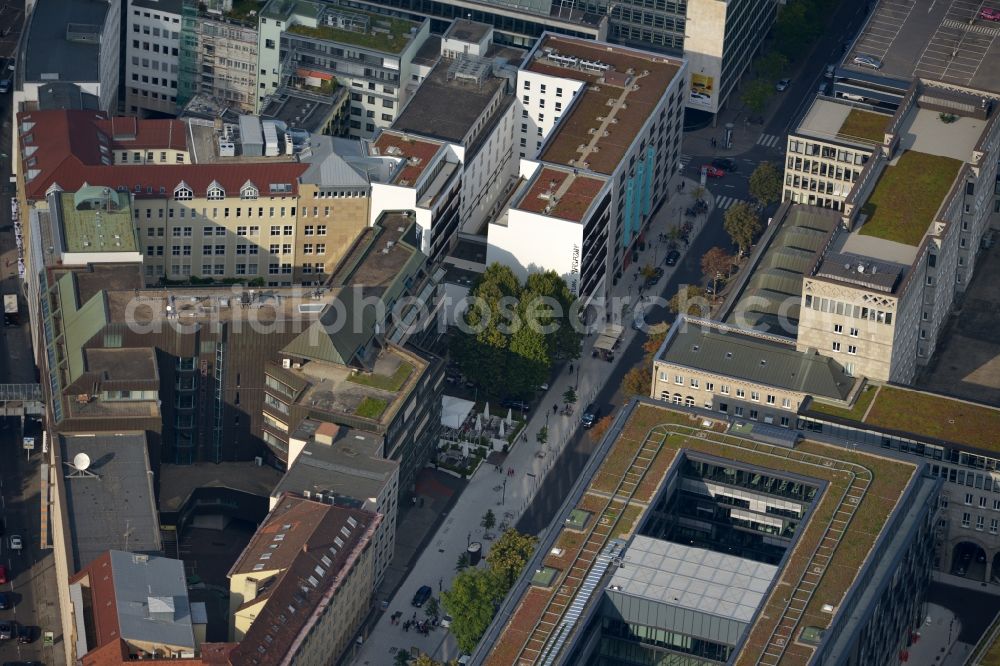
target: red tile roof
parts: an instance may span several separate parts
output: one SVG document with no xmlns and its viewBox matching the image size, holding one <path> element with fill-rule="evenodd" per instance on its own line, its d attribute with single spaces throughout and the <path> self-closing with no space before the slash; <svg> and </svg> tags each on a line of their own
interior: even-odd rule
<svg viewBox="0 0 1000 666">
<path fill-rule="evenodd" d="M 516 207 L 521 210 L 537 213 L 544 213 L 546 207 L 551 206 L 547 215 L 558 218 L 577 222 L 581 222 L 585 213 L 606 182 L 595 177 L 579 175 L 547 166 L 541 170 L 533 183 Z M 563 192 L 563 186 L 567 178 L 571 179 L 566 189 Z M 553 204 L 553 197 L 558 194 L 557 200 Z"/>
<path fill-rule="evenodd" d="M 398 174 L 395 183 L 404 186 L 413 186 L 417 180 L 441 147 L 441 143 L 388 132 L 382 132 L 373 144 L 374 154 L 406 159 L 408 163 Z"/>
<path fill-rule="evenodd" d="M 83 569 L 70 579 L 70 584 L 89 577 L 89 587 L 92 600 L 91 611 L 93 615 L 96 647 L 117 642 L 120 638 L 120 632 L 115 587 L 113 576 L 110 552 L 106 552 L 92 561 Z"/>
<path fill-rule="evenodd" d="M 175 119 L 139 119 L 130 115 L 94 121 L 96 127 L 110 137 L 116 149 L 133 149 L 137 148 L 188 150 L 186 123 Z"/>
<path fill-rule="evenodd" d="M 287 655 L 296 651 L 321 612 L 344 581 L 357 556 L 368 544 L 382 516 L 364 510 L 349 509 L 285 494 L 261 525 L 229 574 L 252 573 L 255 565 L 262 564 L 269 570 L 280 570 L 265 592 L 268 600 L 229 659 L 235 664 L 265 666 L 280 664 Z M 338 655 L 331 655 L 332 663 Z"/>
<path fill-rule="evenodd" d="M 237 643 L 203 643 L 199 649 L 200 657 L 185 659 L 156 659 L 144 658 L 141 664 L 175 664 L 181 666 L 204 666 L 237 664 L 230 661 L 229 655 L 236 647 Z M 120 639 L 88 653 L 82 658 L 82 666 L 110 666 L 131 665 L 137 662 L 129 658 L 128 645 Z"/>
<path fill-rule="evenodd" d="M 100 126 L 111 128 L 111 121 L 104 114 L 91 111 L 50 110 L 18 113 L 22 168 L 26 181 L 26 196 L 33 200 L 42 199 L 50 186 L 55 182 L 65 191 L 75 191 L 85 184 L 129 190 L 138 198 L 171 196 L 175 188 L 184 181 L 192 190 L 195 197 L 203 197 L 214 180 L 231 196 L 239 196 L 240 189 L 248 180 L 257 187 L 262 197 L 270 195 L 270 184 L 287 184 L 292 187 L 285 195 L 297 195 L 298 179 L 309 165 L 292 162 L 243 162 L 230 164 L 150 165 L 113 165 L 112 151 L 127 144 L 112 140 Z M 171 125 L 155 120 L 149 131 L 139 129 L 136 134 L 143 142 L 152 141 L 155 135 L 170 142 Z M 114 119 L 116 130 L 120 119 Z"/>
</svg>

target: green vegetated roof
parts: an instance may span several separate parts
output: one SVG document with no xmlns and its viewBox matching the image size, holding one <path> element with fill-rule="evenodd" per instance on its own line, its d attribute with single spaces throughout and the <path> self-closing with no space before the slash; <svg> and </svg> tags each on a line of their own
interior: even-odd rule
<svg viewBox="0 0 1000 666">
<path fill-rule="evenodd" d="M 885 131 L 891 119 L 889 115 L 858 109 L 852 109 L 842 124 L 837 135 L 850 139 L 861 139 L 877 143 L 883 143 Z"/>
<path fill-rule="evenodd" d="M 871 425 L 974 447 L 990 451 L 1000 451 L 1000 409 L 975 404 L 939 395 L 895 387 L 883 386 L 879 389 L 873 405 L 864 422 Z"/>
<path fill-rule="evenodd" d="M 953 184 L 963 163 L 957 159 L 912 151 L 903 152 L 896 164 L 886 167 L 861 211 L 868 217 L 858 233 L 913 246 L 919 246 L 934 217 Z"/>
<path fill-rule="evenodd" d="M 344 12 L 368 17 L 370 24 L 368 31 L 358 31 L 323 25 L 314 28 L 302 25 L 293 25 L 288 28 L 289 32 L 309 37 L 367 48 L 387 53 L 399 54 L 410 41 L 410 30 L 418 24 L 404 19 L 388 17 L 350 8 Z"/>
</svg>

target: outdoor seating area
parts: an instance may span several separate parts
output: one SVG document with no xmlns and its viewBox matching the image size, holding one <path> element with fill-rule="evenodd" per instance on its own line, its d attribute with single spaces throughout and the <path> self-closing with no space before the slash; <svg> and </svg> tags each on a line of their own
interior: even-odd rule
<svg viewBox="0 0 1000 666">
<path fill-rule="evenodd" d="M 511 409 L 506 410 L 506 414 L 492 413 L 488 401 L 479 409 L 474 402 L 450 396 L 442 396 L 442 428 L 439 443 L 438 466 L 464 476 L 470 476 L 491 452 L 506 452 L 521 434 L 524 425 L 522 421 L 514 416 Z"/>
</svg>

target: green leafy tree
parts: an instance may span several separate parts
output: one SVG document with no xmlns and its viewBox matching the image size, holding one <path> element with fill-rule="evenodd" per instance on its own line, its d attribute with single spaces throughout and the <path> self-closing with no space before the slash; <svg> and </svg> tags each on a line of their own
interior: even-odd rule
<svg viewBox="0 0 1000 666">
<path fill-rule="evenodd" d="M 459 556 L 456 563 L 455 567 L 456 571 L 460 572 L 466 569 L 470 566 L 470 561 L 468 553 L 464 550 Z"/>
<path fill-rule="evenodd" d="M 408 651 L 404 649 L 400 648 L 395 652 L 394 661 L 394 666 L 408 666 L 410 663 L 410 655 Z"/>
<path fill-rule="evenodd" d="M 747 84 L 741 96 L 741 100 L 752 113 L 759 115 L 764 112 L 772 95 L 772 85 L 761 79 L 755 79 Z"/>
<path fill-rule="evenodd" d="M 576 392 L 571 386 L 565 391 L 563 395 L 563 399 L 564 403 L 569 404 L 575 404 L 578 399 Z"/>
<path fill-rule="evenodd" d="M 645 365 L 638 365 L 630 369 L 622 379 L 621 388 L 626 397 L 641 396 L 649 396 L 652 379 L 652 367 L 647 368 Z"/>
<path fill-rule="evenodd" d="M 522 534 L 513 529 L 508 529 L 494 543 L 486 557 L 487 563 L 496 576 L 498 580 L 505 588 L 504 593 L 511 588 L 520 576 L 537 545 L 538 539 L 532 535 Z"/>
<path fill-rule="evenodd" d="M 580 325 L 573 325 L 575 299 L 564 280 L 553 271 L 532 274 L 523 286 L 509 267 L 494 263 L 479 278 L 470 293 L 470 306 L 464 314 L 459 333 L 453 337 L 450 350 L 466 377 L 477 384 L 487 393 L 503 393 L 507 395 L 529 395 L 548 376 L 554 359 L 578 359 L 582 346 Z"/>
<path fill-rule="evenodd" d="M 446 612 L 453 618 L 450 629 L 461 651 L 469 654 L 473 651 L 492 620 L 495 605 L 501 601 L 507 591 L 491 569 L 468 569 L 459 573 L 453 581 L 451 588 L 442 593 L 442 605 Z"/>
<path fill-rule="evenodd" d="M 766 161 L 759 164 L 752 173 L 749 180 L 749 192 L 763 207 L 780 200 L 782 189 L 782 174 L 773 163 Z"/>
<path fill-rule="evenodd" d="M 543 426 L 536 435 L 536 440 L 538 444 L 543 445 L 547 444 L 548 436 L 548 430 L 547 426 Z"/>
<path fill-rule="evenodd" d="M 423 609 L 426 617 L 435 622 L 440 615 L 440 604 L 437 598 L 432 595 L 427 601 Z"/>
<path fill-rule="evenodd" d="M 722 277 L 727 276 L 734 262 L 734 258 L 720 247 L 712 247 L 702 257 L 701 261 L 702 273 L 708 279 L 712 280 L 713 286 L 713 292 L 718 292 L 718 280 Z"/>
<path fill-rule="evenodd" d="M 488 509 L 481 519 L 481 526 L 487 531 L 491 530 L 496 524 L 496 517 L 492 509 Z"/>
<path fill-rule="evenodd" d="M 818 34 L 826 21 L 819 20 L 819 16 L 810 16 L 810 5 L 804 0 L 792 0 L 780 8 L 774 30 L 776 48 L 790 60 L 794 61 L 804 53 L 808 51 L 808 47 Z"/>
<path fill-rule="evenodd" d="M 676 314 L 685 314 L 699 317 L 703 317 L 709 314 L 710 308 L 705 290 L 699 287 L 691 285 L 685 285 L 679 289 L 677 293 L 671 299 L 668 304 L 669 309 Z"/>
<path fill-rule="evenodd" d="M 691 192 L 692 195 L 696 200 L 703 199 L 707 192 L 706 188 L 698 184 Z M 679 234 L 679 231 L 674 227 L 671 229 Z"/>
<path fill-rule="evenodd" d="M 734 244 L 738 246 L 741 253 L 746 252 L 753 243 L 754 239 L 761 229 L 761 225 L 758 214 L 745 202 L 740 202 L 727 209 L 724 216 L 724 228 L 731 238 Z"/>
<path fill-rule="evenodd" d="M 762 77 L 768 80 L 776 80 L 782 77 L 788 69 L 789 63 L 788 58 L 782 53 L 778 51 L 772 50 L 758 59 L 756 65 L 758 71 Z"/>
<path fill-rule="evenodd" d="M 640 269 L 640 273 L 644 279 L 652 279 L 656 273 L 656 269 L 650 264 L 646 264 Z"/>
</svg>

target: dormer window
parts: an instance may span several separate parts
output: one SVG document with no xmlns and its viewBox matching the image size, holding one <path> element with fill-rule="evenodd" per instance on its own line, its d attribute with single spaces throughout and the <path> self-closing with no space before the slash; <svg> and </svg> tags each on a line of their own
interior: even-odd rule
<svg viewBox="0 0 1000 666">
<path fill-rule="evenodd" d="M 258 199 L 259 195 L 259 191 L 252 183 L 248 181 L 242 188 L 240 194 L 240 198 L 246 200 L 254 200 Z"/>
<path fill-rule="evenodd" d="M 213 182 L 209 187 L 207 191 L 207 200 L 221 200 L 225 198 L 225 192 L 218 183 L 213 181 Z"/>
<path fill-rule="evenodd" d="M 175 200 L 191 200 L 193 197 L 193 191 L 187 184 L 182 182 L 175 189 L 173 195 Z"/>
</svg>

